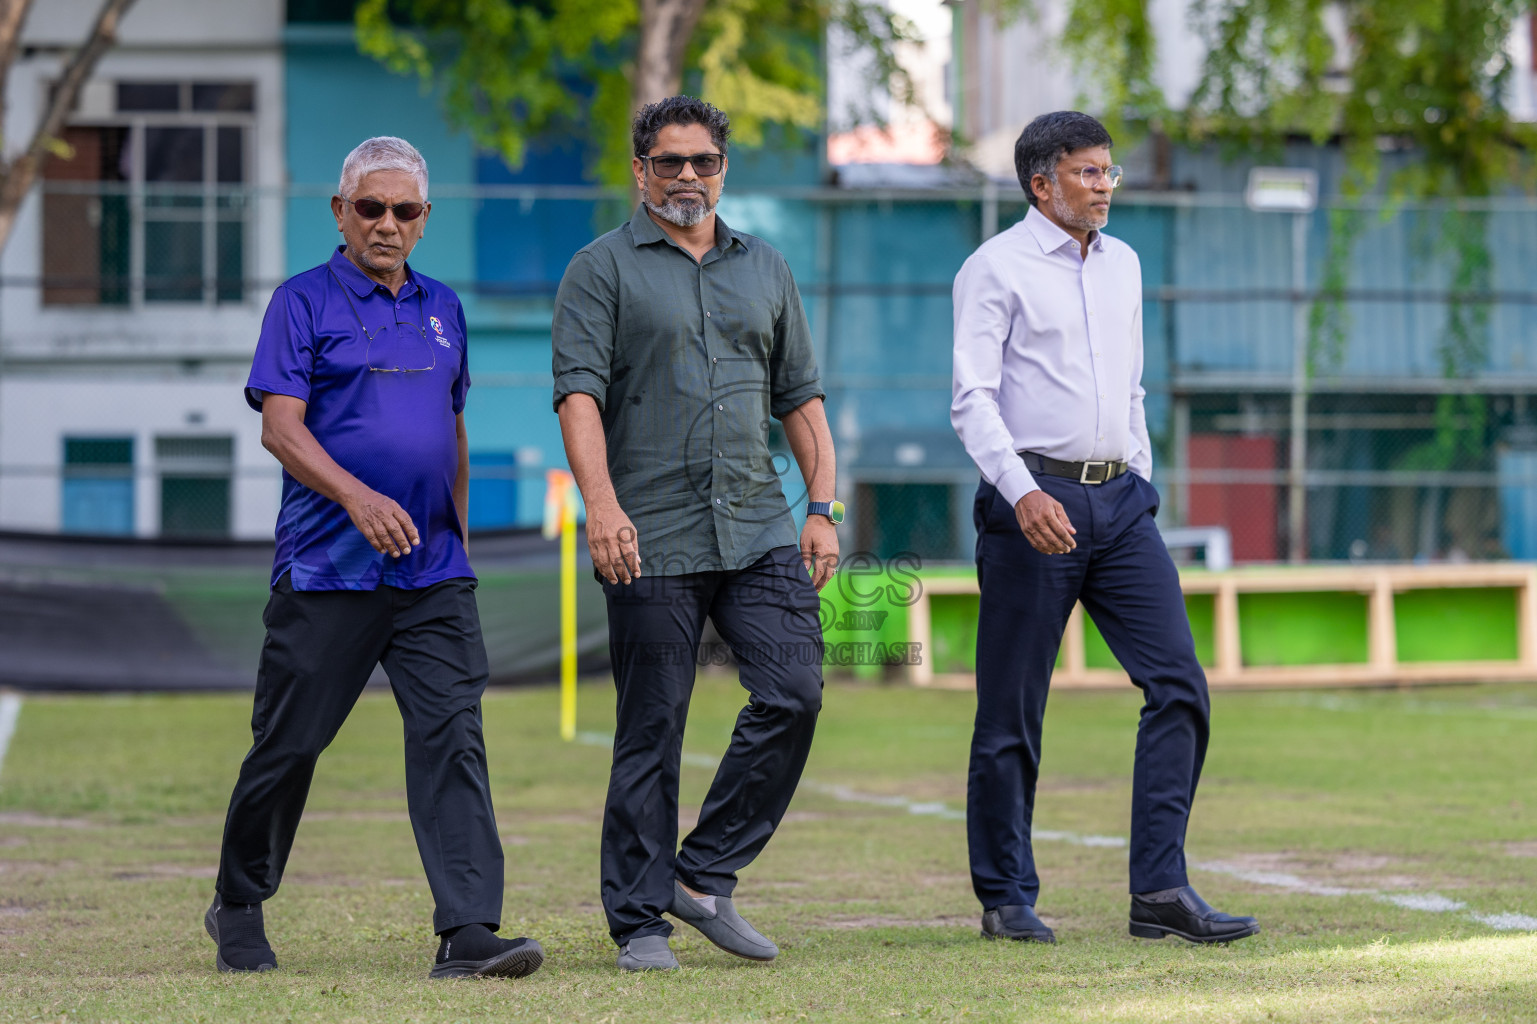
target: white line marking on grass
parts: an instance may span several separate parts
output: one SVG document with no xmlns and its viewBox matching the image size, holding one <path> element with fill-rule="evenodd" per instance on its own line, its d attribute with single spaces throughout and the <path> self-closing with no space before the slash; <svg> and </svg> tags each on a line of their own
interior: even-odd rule
<svg viewBox="0 0 1537 1024">
<path fill-rule="evenodd" d="M 1290 873 L 1250 869 L 1218 861 L 1190 862 L 1190 868 L 1257 884 L 1310 895 L 1329 896 L 1365 896 L 1406 909 L 1435 913 L 1446 913 L 1467 910 L 1467 904 L 1433 892 L 1386 893 L 1375 889 L 1345 887 L 1314 882 Z M 829 784 L 803 778 L 799 787 L 845 802 L 907 810 L 911 814 L 965 821 L 965 810 L 951 808 L 943 802 L 913 800 L 904 796 L 865 793 L 846 786 Z M 1032 839 L 1093 848 L 1128 848 L 1125 837 L 1075 833 L 1067 831 L 1034 829 Z M 1496 930 L 1509 931 L 1522 930 L 1537 931 L 1537 917 L 1514 913 L 1486 914 L 1471 911 L 1465 917 Z M 607 733 L 579 732 L 576 738 L 581 744 L 611 749 L 613 737 Z M 683 753 L 682 764 L 713 771 L 719 767 L 719 760 L 706 755 Z"/>
<path fill-rule="evenodd" d="M 0 694 L 0 770 L 2 770 L 9 744 L 14 734 L 22 703 L 22 699 L 19 695 L 11 693 Z"/>
<path fill-rule="evenodd" d="M 1438 913 L 1452 912 L 1465 909 L 1467 905 L 1460 901 L 1454 900 L 1433 892 L 1427 893 L 1406 893 L 1382 894 L 1379 898 L 1383 901 L 1407 909 Z"/>
<path fill-rule="evenodd" d="M 1522 930 L 1537 931 L 1537 917 L 1515 913 L 1489 914 L 1475 913 L 1468 915 L 1473 919 L 1497 930 Z"/>
</svg>

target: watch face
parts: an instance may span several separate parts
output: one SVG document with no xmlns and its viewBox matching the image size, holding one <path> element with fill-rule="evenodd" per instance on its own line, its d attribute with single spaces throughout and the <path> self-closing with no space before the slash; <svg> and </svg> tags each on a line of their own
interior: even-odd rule
<svg viewBox="0 0 1537 1024">
<path fill-rule="evenodd" d="M 844 520 L 845 511 L 843 502 L 834 500 L 830 506 L 830 513 L 829 517 L 834 524 L 841 524 Z"/>
</svg>

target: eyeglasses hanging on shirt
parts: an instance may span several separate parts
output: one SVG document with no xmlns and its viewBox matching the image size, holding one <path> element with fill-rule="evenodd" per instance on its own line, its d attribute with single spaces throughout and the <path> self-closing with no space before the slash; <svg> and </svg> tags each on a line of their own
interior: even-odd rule
<svg viewBox="0 0 1537 1024">
<path fill-rule="evenodd" d="M 415 329 L 422 341 L 422 352 L 418 353 L 418 358 L 405 360 L 407 362 L 421 362 L 419 355 L 426 354 L 431 362 L 427 366 L 379 366 L 374 364 L 372 346 L 376 337 L 389 325 L 383 324 L 371 331 L 366 327 L 358 309 L 351 296 L 351 290 L 328 265 L 328 269 L 336 280 L 365 337 L 365 360 L 370 371 L 377 373 L 412 373 L 433 371 L 436 366 L 436 347 L 429 341 L 424 324 L 401 320 L 397 315 L 395 322 L 396 327 L 408 326 Z M 417 287 L 416 291 L 419 309 L 419 320 L 426 320 L 421 288 Z M 409 337 L 409 333 L 401 332 L 403 337 Z"/>
</svg>

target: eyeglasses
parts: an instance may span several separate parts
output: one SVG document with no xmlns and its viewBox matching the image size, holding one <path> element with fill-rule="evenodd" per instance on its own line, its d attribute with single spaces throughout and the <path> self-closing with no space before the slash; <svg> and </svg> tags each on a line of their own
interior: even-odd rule
<svg viewBox="0 0 1537 1024">
<path fill-rule="evenodd" d="M 328 265 L 328 269 L 336 280 L 365 337 L 365 361 L 370 372 L 381 373 L 412 373 L 433 371 L 436 366 L 436 348 L 428 339 L 425 328 L 422 324 L 396 319 L 395 325 L 414 327 L 422 338 L 423 348 L 430 358 L 430 364 L 422 367 L 405 367 L 399 366 L 381 367 L 373 364 L 371 348 L 373 339 L 389 325 L 381 325 L 372 331 L 367 328 L 352 297 L 350 289 Z M 417 287 L 417 293 L 420 319 L 425 319 L 424 306 L 421 289 Z M 422 361 L 418 358 L 410 361 Z"/>
<path fill-rule="evenodd" d="M 386 211 L 393 211 L 397 220 L 407 222 L 417 220 L 425 211 L 425 204 L 420 202 L 408 202 L 392 205 L 388 205 L 377 200 L 366 198 L 352 200 L 342 196 L 344 201 L 352 206 L 359 216 L 366 220 L 376 220 L 382 218 Z"/>
<path fill-rule="evenodd" d="M 1119 186 L 1123 175 L 1123 168 L 1119 165 L 1113 165 L 1105 169 L 1091 165 L 1081 169 L 1080 178 L 1084 187 L 1091 190 L 1096 188 L 1102 180 L 1113 190 Z"/>
<path fill-rule="evenodd" d="M 701 177 L 711 177 L 721 172 L 725 155 L 718 153 L 701 153 L 690 156 L 667 155 L 639 157 L 643 161 L 649 161 L 653 172 L 660 178 L 674 178 L 681 174 L 685 162 L 692 165 L 696 174 Z"/>
</svg>

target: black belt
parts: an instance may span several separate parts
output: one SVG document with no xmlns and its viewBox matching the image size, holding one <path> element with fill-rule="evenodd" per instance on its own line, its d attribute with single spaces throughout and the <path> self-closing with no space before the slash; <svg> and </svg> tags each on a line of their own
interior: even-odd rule
<svg viewBox="0 0 1537 1024">
<path fill-rule="evenodd" d="M 1055 459 L 1031 452 L 1018 452 L 1027 468 L 1033 473 L 1043 473 L 1047 475 L 1072 479 L 1084 484 L 1102 484 L 1125 473 L 1129 467 L 1125 461 L 1100 461 L 1070 462 Z"/>
</svg>

